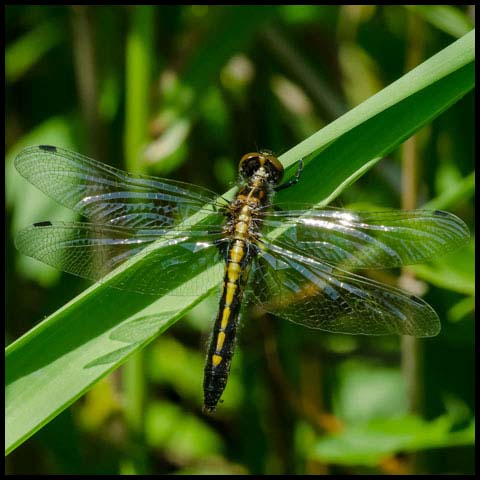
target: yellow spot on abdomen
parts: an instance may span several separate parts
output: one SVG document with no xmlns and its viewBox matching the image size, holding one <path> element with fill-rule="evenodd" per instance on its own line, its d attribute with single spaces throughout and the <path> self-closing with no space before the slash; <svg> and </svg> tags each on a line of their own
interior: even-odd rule
<svg viewBox="0 0 480 480">
<path fill-rule="evenodd" d="M 222 359 L 223 358 L 219 355 L 215 354 L 212 357 L 212 362 L 213 366 L 217 366 L 221 363 Z"/>
<path fill-rule="evenodd" d="M 230 306 L 232 304 L 235 292 L 238 286 L 234 283 L 227 282 L 226 287 L 225 304 L 226 306 Z"/>
<path fill-rule="evenodd" d="M 219 332 L 218 335 L 217 340 L 217 344 L 216 348 L 217 352 L 220 352 L 222 350 L 223 346 L 226 336 L 224 332 Z"/>
<path fill-rule="evenodd" d="M 235 263 L 240 263 L 244 255 L 244 249 L 242 244 L 241 243 L 239 244 L 235 243 L 231 249 L 230 252 L 230 260 Z"/>
<path fill-rule="evenodd" d="M 223 314 L 221 324 L 221 329 L 226 329 L 228 322 L 230 314 L 230 309 L 227 305 L 223 310 Z"/>
<path fill-rule="evenodd" d="M 227 267 L 228 279 L 229 282 L 235 283 L 237 282 L 240 270 L 240 265 L 236 263 L 230 262 Z"/>
</svg>

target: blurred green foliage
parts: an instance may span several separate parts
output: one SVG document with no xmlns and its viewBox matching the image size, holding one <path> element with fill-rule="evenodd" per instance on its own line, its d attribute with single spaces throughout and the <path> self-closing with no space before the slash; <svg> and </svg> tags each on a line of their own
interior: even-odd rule
<svg viewBox="0 0 480 480">
<path fill-rule="evenodd" d="M 196 6 L 70 6 L 7 6 L 6 11 L 6 85 L 7 311 L 6 334 L 8 345 L 83 290 L 87 284 L 22 256 L 13 248 L 14 231 L 34 221 L 74 217 L 26 182 L 13 169 L 13 157 L 26 145 L 39 143 L 61 145 L 122 168 L 181 179 L 223 192 L 233 185 L 237 161 L 243 153 L 265 147 L 281 154 L 366 99 L 473 28 L 473 7 L 439 6 Z M 474 372 L 473 368 L 474 240 L 467 247 L 429 264 L 412 267 L 428 302 L 440 313 L 442 334 L 421 342 L 421 373 L 417 385 L 423 399 L 421 411 L 410 412 L 407 384 L 400 368 L 404 354 L 398 338 L 344 336 L 311 331 L 270 319 L 245 319 L 224 400 L 215 417 L 207 418 L 200 413 L 204 346 L 217 308 L 216 298 L 208 298 L 139 354 L 134 370 L 113 372 L 6 458 L 6 473 L 180 473 L 376 473 L 473 473 Z M 452 210 L 473 228 L 474 98 L 470 92 L 416 135 L 417 165 L 416 205 Z M 342 206 L 370 209 L 402 207 L 402 151 L 401 147 L 341 194 Z M 139 344 L 161 325 L 146 315 L 117 330 L 115 340 Z"/>
</svg>

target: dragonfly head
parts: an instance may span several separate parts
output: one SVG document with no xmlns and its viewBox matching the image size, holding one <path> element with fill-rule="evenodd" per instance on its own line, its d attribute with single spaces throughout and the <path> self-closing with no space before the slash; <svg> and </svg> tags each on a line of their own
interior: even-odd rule
<svg viewBox="0 0 480 480">
<path fill-rule="evenodd" d="M 265 177 L 270 184 L 277 185 L 280 183 L 283 177 L 284 171 L 282 164 L 280 162 L 270 151 L 263 150 L 259 152 L 253 152 L 245 154 L 240 161 L 239 166 L 239 172 L 242 177 L 248 180 L 255 176 L 258 177 Z"/>
</svg>

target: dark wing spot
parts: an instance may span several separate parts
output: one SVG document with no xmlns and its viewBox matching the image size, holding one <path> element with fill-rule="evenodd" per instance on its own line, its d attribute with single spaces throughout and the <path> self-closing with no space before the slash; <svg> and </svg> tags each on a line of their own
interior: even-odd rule
<svg viewBox="0 0 480 480">
<path fill-rule="evenodd" d="M 33 224 L 34 227 L 41 227 L 48 226 L 52 226 L 52 223 L 49 221 L 41 221 L 43 222 L 38 222 Z"/>
<path fill-rule="evenodd" d="M 413 295 L 410 295 L 409 298 L 411 300 L 418 304 L 423 305 L 424 303 L 421 299 Z"/>
<path fill-rule="evenodd" d="M 38 147 L 42 150 L 49 152 L 55 152 L 57 151 L 57 147 L 49 145 L 41 145 Z"/>
<path fill-rule="evenodd" d="M 434 213 L 435 215 L 442 216 L 448 216 L 448 213 L 440 210 L 435 210 Z"/>
</svg>

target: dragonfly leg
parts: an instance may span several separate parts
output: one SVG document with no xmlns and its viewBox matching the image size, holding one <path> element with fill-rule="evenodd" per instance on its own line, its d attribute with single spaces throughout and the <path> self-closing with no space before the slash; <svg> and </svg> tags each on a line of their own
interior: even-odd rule
<svg viewBox="0 0 480 480">
<path fill-rule="evenodd" d="M 280 185 L 274 189 L 276 193 L 277 192 L 280 191 L 289 187 L 296 184 L 299 180 L 301 173 L 303 169 L 303 160 L 302 158 L 299 162 L 297 171 L 294 177 L 287 182 L 281 185 Z"/>
</svg>

